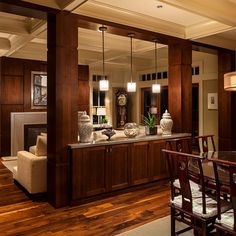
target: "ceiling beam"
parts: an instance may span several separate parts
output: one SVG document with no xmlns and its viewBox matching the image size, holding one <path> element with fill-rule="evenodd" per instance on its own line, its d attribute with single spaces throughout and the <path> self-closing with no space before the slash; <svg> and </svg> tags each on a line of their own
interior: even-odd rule
<svg viewBox="0 0 236 236">
<path fill-rule="evenodd" d="M 34 26 L 34 28 L 30 34 L 26 35 L 18 36 L 14 37 L 12 41 L 11 42 L 11 47 L 9 51 L 4 54 L 4 56 L 9 56 L 14 53 L 18 50 L 23 47 L 27 44 L 38 35 L 47 29 L 47 23 L 46 25 L 45 21 L 41 21 L 36 25 L 38 26 Z"/>
<path fill-rule="evenodd" d="M 101 25 L 107 26 L 107 30 L 106 32 L 117 35 L 128 37 L 128 34 L 133 33 L 135 34 L 134 38 L 153 42 L 154 39 L 158 39 L 158 42 L 162 44 L 168 45 L 172 43 L 180 43 L 185 42 L 185 40 L 175 37 L 160 33 L 146 30 L 126 25 L 100 19 L 77 14 L 75 14 L 78 20 L 78 27 L 85 28 L 85 29 L 98 30 Z"/>
<path fill-rule="evenodd" d="M 13 19 L 1 17 L 0 24 L 0 32 L 2 32 L 15 35 L 28 35 L 29 33 L 28 28 L 27 30 L 27 25 L 26 21 L 22 20 Z"/>
<path fill-rule="evenodd" d="M 43 6 L 31 3 L 25 1 L 17 0 L 19 1 L 5 0 L 0 0 L 0 11 L 12 14 L 14 14 L 29 17 L 37 18 L 38 19 L 42 19 L 46 20 L 47 18 L 47 13 L 54 13 L 54 14 L 59 11 L 58 10 Z"/>
<path fill-rule="evenodd" d="M 60 9 L 70 11 L 72 11 L 76 9 L 83 4 L 89 0 L 56 0 L 60 8 Z"/>
<path fill-rule="evenodd" d="M 10 44 L 10 40 L 6 38 L 0 38 L 0 49 L 5 50 L 9 50 L 11 46 Z"/>
<path fill-rule="evenodd" d="M 236 5 L 235 2 L 226 0 L 209 1 L 203 0 L 190 0 L 192 1 L 186 0 L 160 0 L 160 1 L 178 8 L 189 11 L 196 14 L 209 18 L 230 26 L 235 26 L 236 24 L 235 9 Z"/>
</svg>

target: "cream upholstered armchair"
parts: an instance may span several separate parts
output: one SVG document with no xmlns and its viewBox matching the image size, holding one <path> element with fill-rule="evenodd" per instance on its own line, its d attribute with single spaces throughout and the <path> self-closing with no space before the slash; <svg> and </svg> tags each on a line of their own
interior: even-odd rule
<svg viewBox="0 0 236 236">
<path fill-rule="evenodd" d="M 31 194 L 47 192 L 47 135 L 39 135 L 37 138 L 36 146 L 30 147 L 29 151 L 19 151 L 17 154 L 18 159 L 17 160 L 17 166 L 13 168 L 13 178 L 21 185 Z"/>
</svg>

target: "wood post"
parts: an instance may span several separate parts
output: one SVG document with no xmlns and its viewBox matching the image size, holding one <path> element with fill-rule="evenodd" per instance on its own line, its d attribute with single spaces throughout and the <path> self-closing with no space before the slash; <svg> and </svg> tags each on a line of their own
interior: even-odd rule
<svg viewBox="0 0 236 236">
<path fill-rule="evenodd" d="M 72 13 L 62 11 L 56 14 L 49 14 L 48 17 L 48 72 L 48 102 L 47 113 L 48 135 L 47 141 L 48 145 L 48 157 L 47 172 L 48 200 L 53 206 L 58 207 L 68 205 L 69 201 L 69 161 L 67 153 L 67 144 L 77 142 L 77 135 L 78 117 L 77 113 L 78 101 L 78 35 L 78 26 L 76 18 Z"/>
<path fill-rule="evenodd" d="M 236 93 L 227 91 L 224 90 L 224 73 L 235 71 L 235 54 L 233 51 L 220 49 L 218 52 L 218 117 L 219 123 L 218 121 L 219 133 L 219 150 L 236 150 L 236 112 Z"/>
<path fill-rule="evenodd" d="M 183 41 L 183 43 L 177 43 L 169 44 L 169 65 L 168 88 L 168 103 L 169 111 L 172 117 L 173 121 L 173 132 L 187 132 L 192 133 L 192 46 L 191 42 L 187 41 Z"/>
</svg>

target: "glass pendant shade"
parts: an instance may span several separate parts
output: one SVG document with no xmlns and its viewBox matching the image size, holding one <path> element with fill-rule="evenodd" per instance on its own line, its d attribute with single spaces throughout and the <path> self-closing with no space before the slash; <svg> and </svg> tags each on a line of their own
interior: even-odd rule
<svg viewBox="0 0 236 236">
<path fill-rule="evenodd" d="M 136 92 L 136 83 L 134 82 L 128 82 L 127 85 L 127 91 L 130 92 Z"/>
<path fill-rule="evenodd" d="M 161 88 L 160 84 L 153 84 L 152 87 L 152 93 L 160 93 Z"/>
<path fill-rule="evenodd" d="M 108 91 L 109 89 L 109 81 L 105 79 L 103 79 L 99 81 L 99 90 L 102 91 Z"/>
<path fill-rule="evenodd" d="M 227 91 L 236 91 L 236 71 L 234 72 L 232 72 L 224 74 L 224 89 Z"/>
</svg>

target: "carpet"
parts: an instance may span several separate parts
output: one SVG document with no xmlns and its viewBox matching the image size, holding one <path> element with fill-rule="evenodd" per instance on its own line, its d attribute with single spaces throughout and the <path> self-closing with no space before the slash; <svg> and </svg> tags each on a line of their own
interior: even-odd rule
<svg viewBox="0 0 236 236">
<path fill-rule="evenodd" d="M 170 221 L 170 216 L 168 216 L 163 218 L 162 218 L 148 223 L 136 228 L 117 235 L 118 236 L 171 236 Z M 186 227 L 187 226 L 176 221 L 176 227 L 178 230 Z M 192 230 L 191 230 L 180 235 L 187 236 L 192 236 L 194 235 Z"/>
<path fill-rule="evenodd" d="M 13 167 L 17 166 L 17 160 L 13 160 L 11 161 L 2 161 L 2 164 L 8 169 L 12 172 L 13 172 Z"/>
<path fill-rule="evenodd" d="M 1 160 L 6 161 L 17 160 L 17 156 L 4 156 L 6 157 L 1 157 Z"/>
</svg>

